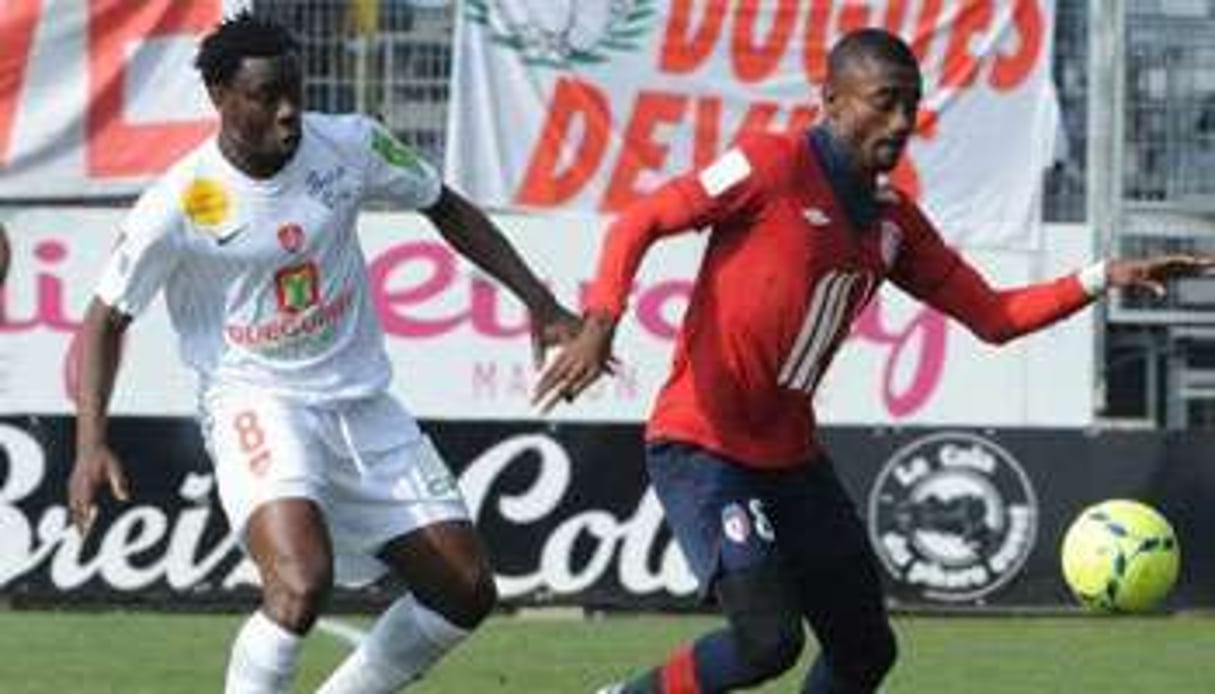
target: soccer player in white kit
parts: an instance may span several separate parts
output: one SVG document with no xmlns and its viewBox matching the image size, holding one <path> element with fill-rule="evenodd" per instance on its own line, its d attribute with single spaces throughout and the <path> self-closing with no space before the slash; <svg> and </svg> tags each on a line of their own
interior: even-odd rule
<svg viewBox="0 0 1215 694">
<path fill-rule="evenodd" d="M 195 62 L 221 119 L 218 134 L 176 164 L 143 194 L 121 226 L 121 235 L 83 322 L 76 460 L 69 484 L 70 509 L 82 531 L 90 524 L 103 486 L 121 500 L 129 496 L 122 465 L 106 442 L 107 408 L 118 368 L 119 343 L 130 321 L 163 289 L 184 361 L 199 374 L 201 423 L 229 521 L 261 575 L 262 603 L 234 638 L 226 679 L 226 693 L 286 692 L 294 673 L 302 638 L 313 625 L 334 582 L 359 586 L 392 570 L 410 589 L 380 617 L 365 640 L 320 688 L 327 694 L 395 691 L 421 674 L 484 619 L 496 601 L 493 574 L 452 475 L 412 416 L 386 392 L 391 376 L 354 226 L 361 202 L 377 197 L 423 213 L 456 250 L 505 284 L 530 309 L 535 356 L 576 333 L 578 320 L 557 302 L 482 212 L 442 183 L 435 170 L 368 117 L 303 113 L 301 63 L 297 44 L 285 28 L 243 12 L 223 22 L 203 42 Z"/>
</svg>

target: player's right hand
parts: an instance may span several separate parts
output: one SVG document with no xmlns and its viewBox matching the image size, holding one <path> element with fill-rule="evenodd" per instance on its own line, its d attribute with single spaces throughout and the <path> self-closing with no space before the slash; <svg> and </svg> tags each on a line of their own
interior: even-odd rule
<svg viewBox="0 0 1215 694">
<path fill-rule="evenodd" d="M 122 464 L 114 453 L 106 446 L 99 446 L 78 453 L 69 481 L 69 509 L 72 522 L 82 536 L 87 534 L 97 515 L 97 499 L 98 491 L 101 487 L 108 486 L 111 494 L 119 501 L 126 501 L 130 500 L 129 485 Z"/>
<path fill-rule="evenodd" d="M 603 314 L 591 314 L 584 319 L 577 335 L 569 341 L 542 374 L 533 392 L 532 405 L 538 405 L 541 413 L 547 413 L 561 400 L 572 402 L 604 373 L 611 373 L 613 368 L 612 344 L 615 328 L 615 320 Z"/>
</svg>

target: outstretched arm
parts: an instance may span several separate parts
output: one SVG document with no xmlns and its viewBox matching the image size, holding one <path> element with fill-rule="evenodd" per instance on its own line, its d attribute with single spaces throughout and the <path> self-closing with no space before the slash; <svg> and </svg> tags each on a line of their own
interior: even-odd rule
<svg viewBox="0 0 1215 694">
<path fill-rule="evenodd" d="M 455 250 L 509 288 L 527 307 L 532 317 L 533 355 L 538 369 L 542 365 L 545 350 L 552 345 L 563 343 L 572 337 L 578 326 L 577 317 L 560 305 L 547 286 L 540 281 L 493 222 L 478 208 L 454 190 L 444 186 L 437 201 L 422 212 L 435 226 L 443 237 Z"/>
<path fill-rule="evenodd" d="M 923 298 L 930 304 L 962 322 L 983 340 L 998 344 L 1035 331 L 1068 317 L 1104 294 L 1108 288 L 1141 288 L 1163 296 L 1166 282 L 1174 278 L 1200 274 L 1211 268 L 1215 262 L 1210 258 L 1177 255 L 1137 260 L 1113 259 L 1097 263 L 1077 273 L 1046 282 L 1018 288 L 995 290 L 967 263 L 959 257 L 943 283 Z"/>
<path fill-rule="evenodd" d="M 119 366 L 122 337 L 130 323 L 130 317 L 95 298 L 90 304 L 80 330 L 79 384 L 76 396 L 77 417 L 76 426 L 76 459 L 69 481 L 69 508 L 73 522 L 82 533 L 87 532 L 96 514 L 97 491 L 106 484 L 115 498 L 125 501 L 129 498 L 128 483 L 120 462 L 109 448 L 107 438 L 108 407 Z"/>
</svg>

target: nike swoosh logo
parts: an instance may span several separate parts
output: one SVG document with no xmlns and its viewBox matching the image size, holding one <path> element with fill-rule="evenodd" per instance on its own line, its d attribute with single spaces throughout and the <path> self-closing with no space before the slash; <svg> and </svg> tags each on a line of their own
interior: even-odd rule
<svg viewBox="0 0 1215 694">
<path fill-rule="evenodd" d="M 226 245 L 235 239 L 246 231 L 249 225 L 241 225 L 222 236 L 214 236 L 217 245 L 222 246 Z"/>
</svg>

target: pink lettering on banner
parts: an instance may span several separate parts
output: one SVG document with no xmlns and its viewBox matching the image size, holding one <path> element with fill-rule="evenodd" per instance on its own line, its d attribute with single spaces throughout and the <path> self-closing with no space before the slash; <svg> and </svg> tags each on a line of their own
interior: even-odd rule
<svg viewBox="0 0 1215 694">
<path fill-rule="evenodd" d="M 371 297 L 388 335 L 406 339 L 439 338 L 466 327 L 481 338 L 507 340 L 526 334 L 526 318 L 516 300 L 499 287 L 475 276 L 461 284 L 457 255 L 444 244 L 433 242 L 409 242 L 394 246 L 371 262 Z M 900 419 L 914 414 L 928 404 L 943 380 L 947 349 L 948 325 L 945 317 L 929 308 L 921 308 L 912 319 L 897 328 L 887 325 L 880 294 L 859 317 L 850 338 L 886 351 L 881 383 L 883 404 L 889 414 Z M 692 286 L 690 279 L 667 279 L 632 288 L 633 317 L 646 336 L 666 342 L 675 340 Z M 503 303 L 511 303 L 522 317 L 512 325 L 502 322 Z M 483 365 L 475 371 L 474 381 L 484 387 L 489 379 Z M 393 277 L 413 277 L 411 284 L 398 286 Z M 472 297 L 461 307 L 460 296 Z M 908 378 L 905 386 L 898 385 L 902 378 Z M 585 299 L 586 285 L 580 292 Z"/>
<path fill-rule="evenodd" d="M 475 273 L 467 272 L 453 249 L 438 241 L 408 241 L 391 246 L 370 259 L 370 298 L 388 337 L 410 340 L 444 339 L 463 329 L 482 339 L 504 341 L 524 339 L 528 331 L 526 310 L 507 290 Z M 924 307 L 907 320 L 895 325 L 879 295 L 857 320 L 850 337 L 883 352 L 885 361 L 881 375 L 881 398 L 887 413 L 896 418 L 910 417 L 928 405 L 943 381 L 947 351 L 948 326 L 944 316 Z M 71 400 L 77 391 L 79 346 L 75 336 L 82 320 L 68 309 L 83 313 L 85 306 L 70 307 L 64 280 L 70 245 L 60 238 L 47 238 L 34 244 L 32 314 L 17 314 L 11 307 L 11 295 L 0 294 L 0 334 L 44 332 L 72 337 L 63 358 L 62 379 L 65 395 Z M 669 343 L 675 339 L 693 286 L 689 278 L 669 277 L 635 286 L 631 294 L 631 316 L 644 338 Z M 229 340 L 248 346 L 314 333 L 342 320 L 352 307 L 353 294 L 347 293 L 303 317 L 252 326 L 227 326 Z M 475 390 L 488 392 L 505 386 L 500 373 L 489 374 L 484 363 L 472 366 Z M 614 394 L 635 393 L 637 382 Z M 576 301 L 585 299 L 585 282 Z"/>
<path fill-rule="evenodd" d="M 880 295 L 873 300 L 856 321 L 851 337 L 889 348 L 882 371 L 882 398 L 887 412 L 895 418 L 910 416 L 926 405 L 939 386 L 943 376 L 947 350 L 948 322 L 942 314 L 928 307 L 920 307 L 914 317 L 898 329 L 889 328 L 883 321 L 883 304 Z M 907 386 L 900 388 L 897 384 L 899 378 L 909 367 L 912 371 Z"/>
</svg>

